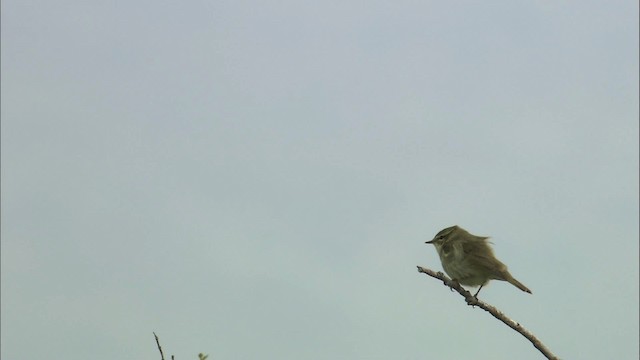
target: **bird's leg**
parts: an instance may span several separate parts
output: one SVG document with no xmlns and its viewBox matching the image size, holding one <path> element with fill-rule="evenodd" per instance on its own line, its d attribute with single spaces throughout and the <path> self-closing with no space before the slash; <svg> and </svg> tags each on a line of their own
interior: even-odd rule
<svg viewBox="0 0 640 360">
<path fill-rule="evenodd" d="M 477 296 L 480 291 L 484 285 L 483 283 L 482 286 L 481 284 L 478 290 L 474 295 L 474 296 L 477 300 Z"/>
</svg>

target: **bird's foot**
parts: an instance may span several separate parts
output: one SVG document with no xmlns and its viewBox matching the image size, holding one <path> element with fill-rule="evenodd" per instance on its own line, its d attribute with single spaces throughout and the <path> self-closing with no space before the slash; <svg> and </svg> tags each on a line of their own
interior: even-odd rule
<svg viewBox="0 0 640 360">
<path fill-rule="evenodd" d="M 458 280 L 456 279 L 451 279 L 451 281 L 453 284 L 454 285 L 449 285 L 450 291 L 454 292 L 454 287 L 460 287 L 460 284 Z"/>
</svg>

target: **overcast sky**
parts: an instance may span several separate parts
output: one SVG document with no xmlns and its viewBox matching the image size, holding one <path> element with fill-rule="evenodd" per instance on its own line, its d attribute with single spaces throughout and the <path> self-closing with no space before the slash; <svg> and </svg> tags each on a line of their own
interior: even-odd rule
<svg viewBox="0 0 640 360">
<path fill-rule="evenodd" d="M 534 291 L 531 296 L 504 282 L 493 282 L 479 294 L 538 336 L 556 354 L 567 359 L 638 359 L 638 214 L 638 1 L 501 1 L 477 2 L 395 1 L 26 1 L 2 1 L 2 134 L 1 358 L 6 359 L 160 359 L 152 333 L 158 333 L 166 355 L 174 354 L 177 360 L 195 359 L 200 351 L 217 359 L 541 359 L 541 355 L 527 340 L 416 269 L 416 265 L 442 270 L 434 247 L 423 243 L 444 227 L 457 224 L 478 235 L 491 236 L 497 256 L 507 264 L 514 276 Z"/>
</svg>

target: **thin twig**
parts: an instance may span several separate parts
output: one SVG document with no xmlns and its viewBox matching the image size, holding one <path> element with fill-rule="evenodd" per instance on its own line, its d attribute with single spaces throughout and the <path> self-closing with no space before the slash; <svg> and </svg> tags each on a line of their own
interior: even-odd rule
<svg viewBox="0 0 640 360">
<path fill-rule="evenodd" d="M 165 360 L 164 357 L 163 351 L 160 345 L 158 336 L 153 332 L 157 345 L 161 355 L 161 360 Z"/>
<path fill-rule="evenodd" d="M 450 279 L 441 272 L 436 272 L 432 270 L 418 266 L 418 272 L 423 273 L 440 280 L 447 286 L 452 289 L 455 290 L 464 297 L 468 305 L 477 306 L 488 312 L 493 316 L 501 321 L 525 337 L 547 358 L 551 360 L 559 360 L 541 341 L 517 322 L 507 317 L 503 313 L 493 306 L 479 300 L 466 290 L 456 281 Z"/>
</svg>

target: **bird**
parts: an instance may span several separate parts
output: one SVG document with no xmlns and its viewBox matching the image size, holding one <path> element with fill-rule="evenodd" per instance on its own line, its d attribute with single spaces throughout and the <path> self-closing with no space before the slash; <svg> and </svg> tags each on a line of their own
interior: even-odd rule
<svg viewBox="0 0 640 360">
<path fill-rule="evenodd" d="M 508 270 L 506 265 L 496 258 L 490 245 L 487 237 L 477 236 L 458 226 L 454 225 L 446 228 L 437 233 L 433 239 L 424 243 L 434 245 L 439 256 L 444 270 L 452 279 L 463 285 L 474 287 L 479 286 L 478 291 L 474 294 L 476 298 L 482 288 L 491 280 L 498 280 L 507 281 L 521 290 L 531 294 L 531 290 L 512 276 Z"/>
</svg>

